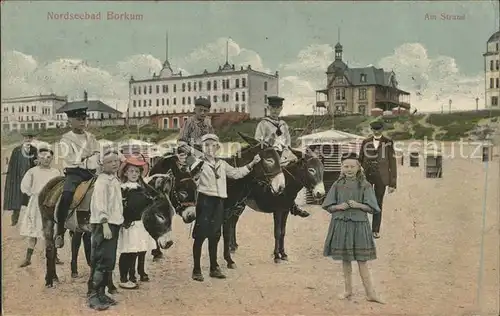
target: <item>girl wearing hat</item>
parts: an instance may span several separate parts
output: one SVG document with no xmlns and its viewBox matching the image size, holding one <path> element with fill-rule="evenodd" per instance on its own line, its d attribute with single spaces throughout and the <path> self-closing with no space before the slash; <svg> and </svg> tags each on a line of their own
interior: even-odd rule
<svg viewBox="0 0 500 316">
<path fill-rule="evenodd" d="M 38 165 L 28 170 L 22 179 L 20 186 L 22 193 L 27 195 L 29 198 L 28 206 L 21 212 L 20 227 L 20 235 L 28 238 L 28 246 L 25 260 L 21 263 L 20 267 L 25 267 L 31 265 L 31 258 L 33 251 L 38 239 L 42 239 L 44 238 L 42 218 L 38 203 L 38 197 L 40 192 L 47 183 L 54 178 L 62 175 L 58 169 L 51 167 L 51 163 L 53 159 L 53 151 L 46 148 L 42 148 L 38 151 L 38 155 L 37 159 Z"/>
<path fill-rule="evenodd" d="M 194 238 L 193 249 L 193 256 L 194 266 L 192 274 L 192 279 L 196 281 L 204 281 L 200 266 L 202 246 L 206 238 L 208 242 L 210 264 L 210 277 L 222 279 L 226 277 L 222 272 L 217 262 L 217 249 L 221 234 L 221 228 L 224 218 L 224 201 L 227 197 L 227 178 L 238 179 L 245 177 L 260 160 L 260 156 L 256 155 L 252 161 L 247 165 L 243 167 L 237 168 L 231 166 L 225 161 L 216 158 L 216 153 L 220 147 L 219 138 L 213 134 L 207 134 L 201 137 L 204 159 L 204 163 L 200 175 L 198 189 L 198 196 L 196 210 L 196 219 L 192 237 Z"/>
<path fill-rule="evenodd" d="M 145 271 L 145 256 L 147 251 L 156 248 L 156 242 L 145 229 L 141 218 L 144 207 L 151 203 L 152 199 L 147 194 L 147 185 L 143 179 L 149 173 L 149 164 L 144 160 L 133 156 L 126 159 L 122 164 L 118 172 L 118 176 L 122 182 L 122 192 L 124 208 L 124 223 L 121 229 L 118 244 L 118 248 L 121 254 L 119 260 L 120 281 L 119 286 L 125 289 L 134 289 L 138 286 L 135 274 L 136 260 L 138 261 L 137 271 L 142 282 L 149 282 L 149 277 Z"/>
<path fill-rule="evenodd" d="M 368 301 L 383 303 L 374 291 L 367 261 L 376 259 L 376 249 L 367 214 L 380 212 L 374 190 L 366 178 L 355 153 L 348 153 L 342 157 L 341 174 L 339 178 L 332 186 L 322 206 L 326 210 L 332 215 L 324 247 L 324 255 L 343 262 L 343 269 L 345 284 L 345 290 L 340 298 L 347 299 L 352 296 L 352 261 L 357 261 L 361 278 L 363 283 Z"/>
</svg>

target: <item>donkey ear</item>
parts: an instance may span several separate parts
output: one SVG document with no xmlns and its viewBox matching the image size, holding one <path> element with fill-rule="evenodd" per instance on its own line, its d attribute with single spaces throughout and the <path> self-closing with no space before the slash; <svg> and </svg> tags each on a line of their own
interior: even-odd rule
<svg viewBox="0 0 500 316">
<path fill-rule="evenodd" d="M 170 195 L 172 188 L 173 190 L 174 182 L 173 177 L 169 175 L 167 175 L 164 180 L 163 187 L 163 193 L 164 191 L 166 195 Z"/>
<path fill-rule="evenodd" d="M 196 165 L 190 171 L 190 176 L 194 178 L 195 177 L 199 174 L 202 169 L 203 165 L 204 165 L 204 161 L 198 161 Z"/>
<path fill-rule="evenodd" d="M 161 177 L 156 177 L 154 181 L 154 188 L 156 189 L 161 188 L 163 180 Z"/>
<path fill-rule="evenodd" d="M 240 137 L 251 146 L 257 146 L 260 142 L 257 140 L 251 137 L 240 132 L 237 132 Z"/>
</svg>

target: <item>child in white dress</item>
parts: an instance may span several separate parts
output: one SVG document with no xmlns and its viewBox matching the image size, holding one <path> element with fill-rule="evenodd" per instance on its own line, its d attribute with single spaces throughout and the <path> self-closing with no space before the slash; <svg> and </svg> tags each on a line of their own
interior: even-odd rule
<svg viewBox="0 0 500 316">
<path fill-rule="evenodd" d="M 148 187 L 145 183 L 143 179 L 148 173 L 148 164 L 143 160 L 138 159 L 134 157 L 129 157 L 122 165 L 118 173 L 119 177 L 122 182 L 122 193 L 124 205 L 124 224 L 120 231 L 118 247 L 120 254 L 119 262 L 120 278 L 119 287 L 126 289 L 134 289 L 138 287 L 137 280 L 135 275 L 136 259 L 138 262 L 137 270 L 141 282 L 145 282 L 149 281 L 149 277 L 145 270 L 145 256 L 147 251 L 156 248 L 156 242 L 149 234 L 144 227 L 142 220 L 142 211 L 153 202 L 147 191 Z"/>
<path fill-rule="evenodd" d="M 61 176 L 61 172 L 57 169 L 51 167 L 51 163 L 53 159 L 53 154 L 52 150 L 45 148 L 40 148 L 38 155 L 38 165 L 28 170 L 21 182 L 21 191 L 30 197 L 28 205 L 22 212 L 20 222 L 20 235 L 26 237 L 28 241 L 28 246 L 25 260 L 21 263 L 20 267 L 25 267 L 31 265 L 31 258 L 35 246 L 39 238 L 43 239 L 44 237 L 42 218 L 38 202 L 38 197 L 40 192 L 47 183 L 52 179 L 56 177 Z"/>
</svg>

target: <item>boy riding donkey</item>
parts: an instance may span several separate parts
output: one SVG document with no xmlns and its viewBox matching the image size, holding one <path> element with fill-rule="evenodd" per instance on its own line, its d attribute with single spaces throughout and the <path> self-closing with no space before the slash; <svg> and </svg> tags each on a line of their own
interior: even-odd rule
<svg viewBox="0 0 500 316">
<path fill-rule="evenodd" d="M 291 146 L 291 139 L 289 129 L 287 123 L 279 118 L 279 116 L 282 111 L 284 98 L 276 96 L 270 96 L 268 99 L 268 110 L 269 114 L 261 120 L 257 126 L 254 139 L 272 145 L 280 155 L 283 165 L 285 165 L 292 160 L 297 159 L 289 149 Z M 307 217 L 311 214 L 306 211 L 301 209 L 294 203 L 289 212 L 293 215 L 297 215 L 301 217 Z"/>
<path fill-rule="evenodd" d="M 215 133 L 213 127 L 205 121 L 206 117 L 209 112 L 211 107 L 211 103 L 209 99 L 199 98 L 194 101 L 195 108 L 194 109 L 194 116 L 190 117 L 185 123 L 179 135 L 178 141 L 179 145 L 178 150 L 178 154 L 181 161 L 185 159 L 186 166 L 191 170 L 202 155 L 201 150 L 201 139 L 203 135 Z M 151 252 L 155 260 L 162 258 L 163 255 L 159 247 L 158 247 Z"/>
<path fill-rule="evenodd" d="M 56 215 L 57 221 L 57 227 L 55 241 L 56 248 L 62 248 L 64 245 L 65 224 L 74 195 L 78 185 L 85 181 L 91 180 L 96 173 L 98 157 L 95 155 L 99 153 L 100 147 L 94 135 L 86 131 L 87 107 L 75 108 L 65 111 L 72 130 L 64 134 L 60 142 L 65 148 L 66 154 L 64 158 L 65 168 L 65 174 L 63 190 Z"/>
</svg>

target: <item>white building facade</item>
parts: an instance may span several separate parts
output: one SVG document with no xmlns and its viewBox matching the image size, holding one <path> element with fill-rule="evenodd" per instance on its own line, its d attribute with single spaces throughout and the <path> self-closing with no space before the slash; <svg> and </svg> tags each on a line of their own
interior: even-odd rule
<svg viewBox="0 0 500 316">
<path fill-rule="evenodd" d="M 195 99 L 200 97 L 209 98 L 212 104 L 211 113 L 235 112 L 248 113 L 252 119 L 262 117 L 266 114 L 267 96 L 278 95 L 279 79 L 278 72 L 271 74 L 253 70 L 250 65 L 245 68 L 236 69 L 234 65 L 227 63 L 215 72 L 209 72 L 205 70 L 202 74 L 186 76 L 173 72 L 167 59 L 158 77 L 154 74 L 152 79 L 140 80 L 129 79 L 129 95 L 128 116 L 130 120 L 147 117 L 157 114 L 188 114 L 193 112 Z"/>
<path fill-rule="evenodd" d="M 55 112 L 67 102 L 67 96 L 58 96 L 54 94 L 43 95 L 19 97 L 2 99 L 2 131 L 15 131 L 38 130 L 61 127 L 66 125 L 66 119 Z"/>
<path fill-rule="evenodd" d="M 500 96 L 500 31 L 497 31 L 488 39 L 487 44 L 487 51 L 483 55 L 485 59 L 485 102 L 486 108 L 500 108 L 499 102 Z"/>
</svg>

